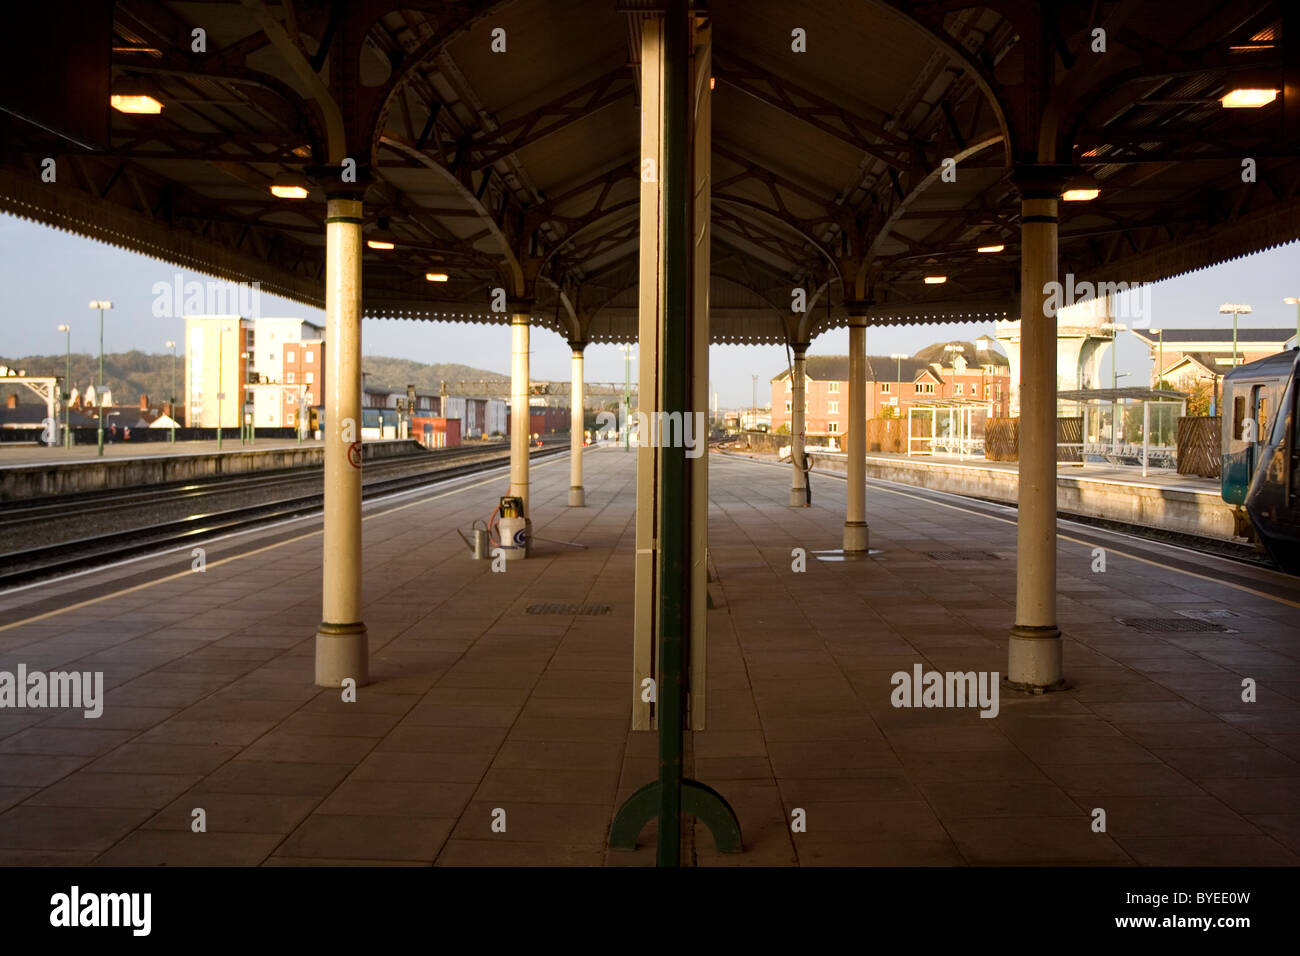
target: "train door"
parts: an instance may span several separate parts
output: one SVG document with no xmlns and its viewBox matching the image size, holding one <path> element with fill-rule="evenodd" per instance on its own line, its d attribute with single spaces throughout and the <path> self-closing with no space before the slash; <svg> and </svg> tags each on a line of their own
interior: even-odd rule
<svg viewBox="0 0 1300 956">
<path fill-rule="evenodd" d="M 1300 574 L 1300 451 L 1300 381 L 1293 375 L 1287 391 L 1276 399 L 1275 421 L 1259 450 L 1261 467 L 1251 487 L 1246 508 L 1259 540 L 1278 565 L 1290 573 Z"/>
<path fill-rule="evenodd" d="M 1221 475 L 1222 496 L 1228 504 L 1243 505 L 1254 471 L 1256 437 L 1253 419 L 1253 405 L 1248 404 L 1253 393 L 1251 384 L 1224 379 L 1224 434 Z"/>
<path fill-rule="evenodd" d="M 1268 436 L 1268 427 L 1271 423 L 1269 416 L 1270 399 L 1274 390 L 1266 385 L 1261 384 L 1251 387 L 1251 416 L 1254 421 L 1254 434 L 1256 446 L 1264 444 Z"/>
</svg>

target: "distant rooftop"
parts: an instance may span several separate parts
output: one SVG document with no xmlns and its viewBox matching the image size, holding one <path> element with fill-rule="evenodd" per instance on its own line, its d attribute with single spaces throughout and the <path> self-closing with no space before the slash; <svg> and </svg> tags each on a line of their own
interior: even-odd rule
<svg viewBox="0 0 1300 956">
<path fill-rule="evenodd" d="M 1208 343 L 1224 343 L 1230 345 L 1233 340 L 1233 331 L 1230 326 L 1225 328 L 1195 328 L 1131 329 L 1137 336 L 1152 345 L 1157 345 L 1162 340 L 1165 347 L 1175 346 L 1179 343 L 1195 344 Z M 1239 344 L 1246 343 L 1257 345 L 1276 345 L 1280 348 L 1287 341 L 1295 337 L 1296 331 L 1294 327 L 1261 329 L 1238 328 L 1236 337 Z"/>
</svg>

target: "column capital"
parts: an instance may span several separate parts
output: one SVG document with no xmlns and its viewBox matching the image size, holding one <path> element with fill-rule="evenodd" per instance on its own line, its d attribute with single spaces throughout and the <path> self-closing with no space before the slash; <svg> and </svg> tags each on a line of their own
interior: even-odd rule
<svg viewBox="0 0 1300 956">
<path fill-rule="evenodd" d="M 362 217 L 363 205 L 359 196 L 331 195 L 326 201 L 326 224 L 339 222 L 360 225 L 365 224 Z"/>
<path fill-rule="evenodd" d="M 510 296 L 507 302 L 507 308 L 511 318 L 512 324 L 524 324 L 529 320 L 536 303 L 535 298 L 519 296 Z"/>
<path fill-rule="evenodd" d="M 790 343 L 790 347 L 796 359 L 802 359 L 806 353 L 810 343 L 806 342 L 796 342 Z"/>
<path fill-rule="evenodd" d="M 848 315 L 849 327 L 867 327 L 869 311 L 874 305 L 873 299 L 852 300 L 847 299 L 842 303 Z"/>
<path fill-rule="evenodd" d="M 576 354 L 582 354 L 589 343 L 584 340 L 570 340 L 569 344 L 572 351 Z"/>
<path fill-rule="evenodd" d="M 1082 168 L 1074 165 L 1056 164 L 1019 164 L 1013 169 L 1012 182 L 1019 192 L 1022 200 L 1031 199 L 1059 199 L 1065 184 L 1082 172 Z"/>
</svg>

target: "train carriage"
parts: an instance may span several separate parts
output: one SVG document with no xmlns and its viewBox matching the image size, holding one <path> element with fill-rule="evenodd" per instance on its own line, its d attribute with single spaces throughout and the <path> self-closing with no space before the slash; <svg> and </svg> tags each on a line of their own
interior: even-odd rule
<svg viewBox="0 0 1300 956">
<path fill-rule="evenodd" d="M 1242 513 L 1260 545 L 1281 568 L 1292 574 L 1300 574 L 1300 415 L 1297 408 L 1298 395 L 1297 372 L 1300 367 L 1300 351 L 1292 349 L 1236 368 L 1224 376 L 1223 389 L 1221 494 L 1224 500 Z"/>
</svg>

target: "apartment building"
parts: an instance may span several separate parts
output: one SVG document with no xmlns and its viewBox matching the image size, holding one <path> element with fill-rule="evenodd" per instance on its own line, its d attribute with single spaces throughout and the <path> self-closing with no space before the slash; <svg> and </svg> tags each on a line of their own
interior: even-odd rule
<svg viewBox="0 0 1300 956">
<path fill-rule="evenodd" d="M 989 407 L 991 417 L 1007 417 L 1010 389 L 1007 357 L 995 348 L 992 338 L 985 336 L 973 342 L 944 342 L 932 344 L 909 357 L 867 355 L 866 417 L 907 416 L 908 410 L 919 403 L 952 400 Z M 805 434 L 810 437 L 832 437 L 846 433 L 849 427 L 848 410 L 849 356 L 843 355 L 808 356 L 805 363 Z M 775 430 L 791 424 L 793 393 L 789 368 L 772 378 L 771 428 Z"/>
</svg>

